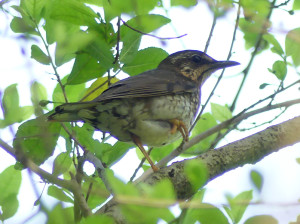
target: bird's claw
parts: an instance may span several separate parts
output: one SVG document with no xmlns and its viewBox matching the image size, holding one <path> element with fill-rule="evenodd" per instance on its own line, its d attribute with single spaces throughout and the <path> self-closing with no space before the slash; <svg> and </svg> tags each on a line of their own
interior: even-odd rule
<svg viewBox="0 0 300 224">
<path fill-rule="evenodd" d="M 189 132 L 186 126 L 182 120 L 176 119 L 172 119 L 168 121 L 172 124 L 171 134 L 175 134 L 177 130 L 181 133 L 184 140 L 187 141 L 189 140 Z"/>
</svg>

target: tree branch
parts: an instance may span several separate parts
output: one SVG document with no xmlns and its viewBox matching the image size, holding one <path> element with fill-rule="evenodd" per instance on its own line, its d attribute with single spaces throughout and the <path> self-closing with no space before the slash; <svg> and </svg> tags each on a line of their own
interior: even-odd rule
<svg viewBox="0 0 300 224">
<path fill-rule="evenodd" d="M 261 160 L 266 156 L 283 148 L 294 144 L 300 141 L 300 116 L 279 124 L 275 125 L 241 140 L 239 140 L 215 150 L 210 150 L 195 158 L 173 163 L 172 165 L 163 168 L 152 174 L 142 181 L 150 185 L 154 185 L 163 179 L 168 178 L 172 183 L 177 194 L 177 198 L 181 200 L 188 199 L 196 193 L 184 172 L 185 165 L 188 161 L 193 160 L 203 163 L 207 168 L 208 172 L 208 176 L 206 183 L 231 170 L 246 164 L 253 164 Z M 104 213 L 113 217 L 117 223 L 127 223 L 119 211 L 118 204 L 115 200 L 113 199 L 95 213 Z"/>
</svg>

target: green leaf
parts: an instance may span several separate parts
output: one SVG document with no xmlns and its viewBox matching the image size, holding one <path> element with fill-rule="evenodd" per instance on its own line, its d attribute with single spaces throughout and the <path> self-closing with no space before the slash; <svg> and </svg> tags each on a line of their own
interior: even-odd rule
<svg viewBox="0 0 300 224">
<path fill-rule="evenodd" d="M 46 88 L 40 83 L 36 81 L 35 81 L 31 84 L 30 88 L 31 94 L 31 100 L 34 105 L 38 104 L 43 100 L 47 100 L 48 96 Z"/>
<path fill-rule="evenodd" d="M 275 61 L 272 67 L 272 73 L 276 75 L 276 77 L 280 80 L 284 80 L 285 77 L 287 73 L 287 67 L 286 62 L 282 61 Z"/>
<path fill-rule="evenodd" d="M 190 208 L 188 208 L 184 217 L 183 224 L 196 223 L 198 219 L 198 209 Z M 192 203 L 198 204 L 201 208 L 205 192 L 205 189 L 201 189 L 193 195 L 191 200 L 189 201 Z M 207 206 L 203 205 L 204 208 Z"/>
<path fill-rule="evenodd" d="M 111 49 L 107 44 L 104 39 L 98 38 L 97 38 L 87 46 L 84 50 L 86 52 L 97 60 L 99 61 L 99 63 L 103 68 L 107 70 L 111 68 L 113 64 L 114 58 Z"/>
<path fill-rule="evenodd" d="M 254 48 L 257 42 L 259 33 L 264 32 L 263 29 L 267 29 L 265 22 L 265 18 L 261 19 L 256 20 L 258 21 L 253 22 L 250 20 L 249 22 L 247 19 L 243 18 L 241 18 L 239 24 L 240 29 L 241 29 L 244 34 L 245 44 L 246 49 Z M 259 53 L 263 51 L 264 50 L 268 49 L 268 43 L 266 40 L 262 39 L 262 40 L 259 47 Z M 242 2 L 246 2 L 248 1 L 244 1 Z"/>
<path fill-rule="evenodd" d="M 171 0 L 171 6 L 182 6 L 186 8 L 187 8 L 197 5 L 197 0 Z"/>
<path fill-rule="evenodd" d="M 178 139 L 178 140 L 172 143 L 162 147 L 158 147 L 153 149 L 150 156 L 153 161 L 159 161 L 166 156 L 170 154 L 173 150 L 179 146 L 182 141 L 182 139 Z M 136 153 L 137 151 L 138 156 L 140 159 L 144 158 L 144 156 L 138 148 L 136 148 Z M 144 162 L 147 163 L 147 161 Z"/>
<path fill-rule="evenodd" d="M 137 53 L 140 46 L 141 40 L 142 35 L 141 34 L 134 31 L 129 31 L 124 34 L 121 33 L 121 41 L 123 42 L 123 46 L 119 58 L 120 62 L 125 63 L 129 63 L 135 58 Z"/>
<path fill-rule="evenodd" d="M 159 48 L 150 47 L 139 51 L 138 52 L 131 62 L 124 65 L 122 69 L 125 72 L 131 75 L 131 76 L 139 74 L 145 71 L 153 69 L 157 67 L 160 62 L 168 56 L 167 52 Z"/>
<path fill-rule="evenodd" d="M 238 223 L 241 219 L 243 217 L 244 213 L 250 202 L 252 198 L 252 190 L 248 191 L 245 191 L 233 198 L 227 197 L 228 203 L 229 201 L 230 208 L 225 208 L 226 211 L 233 221 L 234 223 Z"/>
<path fill-rule="evenodd" d="M 108 84 L 109 82 L 111 84 L 115 83 L 119 81 L 119 79 L 115 78 L 110 78 L 108 82 L 108 77 L 100 77 L 91 84 L 91 85 L 86 91 L 84 95 L 84 100 L 82 101 L 89 101 L 93 100 L 102 94 L 102 92 L 108 89 Z"/>
<path fill-rule="evenodd" d="M 37 34 L 34 27 L 33 27 L 29 24 L 23 19 L 19 17 L 14 17 L 11 22 L 10 24 L 10 28 L 11 28 L 13 32 L 18 33 L 28 33 Z"/>
<path fill-rule="evenodd" d="M 286 34 L 285 44 L 286 54 L 287 56 L 291 56 L 294 64 L 295 66 L 299 66 L 300 64 L 300 28 L 296 28 L 296 29 L 289 31 L 287 35 Z"/>
<path fill-rule="evenodd" d="M 17 84 L 12 84 L 6 88 L 3 95 L 2 104 L 4 115 L 4 120 L 0 120 L 0 128 L 4 128 L 12 124 L 21 122 L 29 118 L 33 113 L 33 108 L 32 106 L 28 106 L 20 107 L 19 104 L 19 96 L 17 88 Z"/>
<path fill-rule="evenodd" d="M 81 2 L 74 0 L 53 0 L 52 3 L 52 10 L 50 14 L 51 19 L 64 21 L 72 24 L 84 26 L 85 25 L 87 26 L 96 25 L 96 20 L 94 19 L 99 17 L 97 15 L 90 7 L 86 6 L 83 2 Z"/>
<path fill-rule="evenodd" d="M 107 179 L 115 195 L 128 196 L 139 196 L 140 194 L 137 187 L 132 183 L 130 182 L 126 184 L 119 179 L 115 177 L 112 171 L 112 170 L 107 169 L 106 171 Z"/>
<path fill-rule="evenodd" d="M 45 29 L 46 33 L 46 39 L 48 44 L 50 45 L 56 42 L 63 44 L 65 41 L 67 45 L 68 44 L 67 41 L 74 34 L 80 31 L 80 26 L 69 23 L 62 21 L 54 20 L 49 17 L 51 16 L 45 16 L 45 24 L 43 28 Z M 74 48 L 75 50 L 75 45 Z"/>
<path fill-rule="evenodd" d="M 106 21 L 109 21 L 117 16 L 121 15 L 123 13 L 131 14 L 134 13 L 138 15 L 145 14 L 146 14 L 153 9 L 157 5 L 158 1 L 159 0 L 149 0 L 145 1 L 139 0 L 138 1 L 134 0 L 121 0 L 123 1 L 115 0 L 111 0 L 108 2 L 104 1 L 103 3 L 105 13 L 105 17 Z"/>
<path fill-rule="evenodd" d="M 146 184 L 139 185 L 143 193 L 143 197 L 136 198 L 135 200 L 140 200 L 141 205 L 132 203 L 134 205 L 123 206 L 122 210 L 128 218 L 132 220 L 130 223 L 134 222 L 133 220 L 137 215 L 142 216 L 140 223 L 156 223 L 156 219 L 162 219 L 169 223 L 170 221 L 174 219 L 174 215 L 170 211 L 168 208 L 170 204 L 170 202 L 175 201 L 176 197 L 173 186 L 170 180 L 164 179 L 153 186 Z M 147 201 L 155 203 L 151 205 L 153 206 L 147 205 Z M 161 206 L 157 206 L 154 204 L 157 203 L 159 205 L 161 201 Z M 147 211 L 147 214 L 144 212 Z"/>
<path fill-rule="evenodd" d="M 99 205 L 106 201 L 109 196 L 110 196 L 110 192 L 108 192 L 108 191 L 100 178 L 96 177 L 89 177 L 85 176 L 84 181 L 82 185 L 82 192 L 89 192 L 89 197 L 87 202 L 90 209 L 95 209 L 93 208 L 99 207 Z"/>
<path fill-rule="evenodd" d="M 101 143 L 97 140 L 94 139 L 93 136 L 95 129 L 89 125 L 88 124 L 84 124 L 81 128 L 77 126 L 73 128 L 73 131 L 76 137 L 81 144 L 87 148 L 90 152 L 95 154 L 97 158 L 98 158 L 104 163 L 108 166 L 112 165 L 117 161 L 131 148 L 132 148 L 133 144 L 118 141 L 113 145 L 106 143 Z"/>
<path fill-rule="evenodd" d="M 75 62 L 70 75 L 67 82 L 70 85 L 84 83 L 92 79 L 100 77 L 104 75 L 107 70 L 106 68 L 99 64 L 97 60 L 90 55 L 86 54 L 82 53 L 84 54 L 78 54 L 76 57 Z"/>
<path fill-rule="evenodd" d="M 0 202 L 2 205 L 5 201 L 5 199 L 8 195 L 12 195 L 12 194 L 16 196 L 19 192 L 20 187 L 22 178 L 21 173 L 20 171 L 15 169 L 14 166 L 10 166 L 8 167 L 0 173 L 0 192 L 1 190 L 0 198 Z"/>
<path fill-rule="evenodd" d="M 188 210 L 189 214 L 188 219 L 185 219 L 183 223 L 186 224 L 192 223 L 188 221 L 191 220 L 196 220 L 200 222 L 202 224 L 210 224 L 214 223 L 223 224 L 229 224 L 229 222 L 227 218 L 222 212 L 221 210 L 214 206 L 210 204 L 204 203 L 199 203 L 200 208 L 194 209 L 190 209 Z"/>
<path fill-rule="evenodd" d="M 277 224 L 279 223 L 277 219 L 276 220 L 273 216 L 267 215 L 257 215 L 259 216 L 254 216 L 247 219 L 244 223 L 245 224 Z M 292 224 L 292 223 L 293 222 L 289 223 Z"/>
<path fill-rule="evenodd" d="M 97 214 L 98 215 L 89 216 L 83 219 L 80 223 L 83 224 L 93 224 L 97 223 L 101 224 L 99 223 L 111 224 L 115 224 L 115 222 L 113 218 L 111 217 L 106 216 L 102 215 L 101 216 Z"/>
<path fill-rule="evenodd" d="M 206 183 L 208 177 L 208 173 L 207 166 L 201 161 L 189 160 L 185 165 L 184 169 L 185 173 L 193 188 L 193 189 L 195 192 L 200 188 Z"/>
<path fill-rule="evenodd" d="M 30 17 L 37 25 L 42 16 L 42 11 L 44 7 L 45 6 L 47 1 L 45 0 L 21 0 L 20 5 L 21 9 L 26 13 L 26 16 Z"/>
<path fill-rule="evenodd" d="M 36 45 L 32 45 L 31 48 L 31 58 L 32 58 L 41 63 L 41 64 L 48 65 L 49 65 L 51 61 L 49 57 Z"/>
<path fill-rule="evenodd" d="M 58 122 L 47 122 L 45 117 L 39 117 L 39 118 L 27 121 L 19 126 L 16 136 L 13 142 L 13 147 L 17 149 L 22 151 L 26 156 L 34 161 L 37 165 L 41 164 L 52 155 L 55 148 L 61 126 Z"/>
<path fill-rule="evenodd" d="M 66 85 L 64 89 L 65 92 L 69 102 L 76 102 L 80 100 L 86 90 L 85 88 L 85 84 L 83 83 L 84 84 L 70 85 Z M 63 93 L 61 87 L 58 83 L 53 92 L 52 98 L 54 103 L 54 106 L 57 106 L 65 102 L 64 94 Z M 63 85 L 65 85 L 67 78 L 68 80 L 68 75 L 61 80 Z"/>
<path fill-rule="evenodd" d="M 163 180 L 159 182 L 154 185 L 149 185 L 147 184 L 141 185 L 142 192 L 144 193 L 146 198 L 157 199 L 169 199 L 175 200 L 176 196 L 173 185 L 172 185 L 171 181 L 167 179 L 163 179 Z"/>
<path fill-rule="evenodd" d="M 55 186 L 49 186 L 48 189 L 47 193 L 48 195 L 53 197 L 59 200 L 60 201 L 65 202 L 74 203 L 73 199 L 71 198 L 67 195 L 66 194 L 64 190 Z"/>
<path fill-rule="evenodd" d="M 153 14 L 150 14 L 146 15 L 140 15 L 133 18 L 127 21 L 126 24 L 127 24 L 131 27 L 144 33 L 149 33 L 171 22 L 172 21 L 168 18 L 161 15 Z M 129 30 L 133 30 L 125 25 L 122 25 L 121 28 L 121 35 L 123 36 Z"/>
<path fill-rule="evenodd" d="M 47 217 L 48 217 L 47 224 L 59 224 L 74 223 L 74 216 L 73 212 L 74 208 L 73 207 L 63 208 L 61 203 L 58 203 L 53 209 L 53 210 L 48 212 Z"/>
<path fill-rule="evenodd" d="M 104 148 L 102 152 L 101 151 L 103 161 L 109 166 L 111 166 L 123 157 L 126 152 L 131 148 L 133 147 L 133 145 L 132 143 L 128 143 L 119 141 L 112 146 L 111 146 Z"/>
<path fill-rule="evenodd" d="M 68 36 L 68 33 L 62 34 L 62 39 L 58 39 L 57 42 L 55 54 L 55 61 L 58 66 L 59 66 L 69 61 L 75 57 L 76 56 L 76 52 L 81 49 L 86 49 L 88 46 L 96 37 L 95 33 L 91 32 L 87 33 L 82 31 L 74 32 L 71 31 L 71 36 Z"/>
<path fill-rule="evenodd" d="M 1 190 L 0 199 L 0 205 L 1 209 L 0 220 L 3 220 L 2 221 L 11 217 L 16 213 L 19 205 L 17 198 L 19 191 L 21 183 L 22 176 L 20 171 L 16 170 L 13 166 L 10 166 L 0 173 L 0 192 Z"/>
<path fill-rule="evenodd" d="M 293 6 L 293 10 L 300 10 L 300 1 L 296 0 L 295 0 Z"/>
<path fill-rule="evenodd" d="M 10 194 L 12 195 L 7 195 L 3 204 L 1 204 L 1 211 L 2 211 L 0 215 L 0 220 L 5 220 L 13 216 L 17 212 L 19 205 L 19 203 L 17 199 L 17 195 L 16 195 Z"/>
<path fill-rule="evenodd" d="M 190 138 L 192 138 L 211 128 L 217 125 L 216 119 L 209 113 L 204 113 L 206 114 L 202 114 L 200 119 L 197 123 L 192 131 L 192 134 Z M 211 144 L 215 139 L 217 135 L 218 134 L 213 134 L 204 139 L 197 144 L 190 148 L 185 152 L 184 151 L 184 155 L 196 155 L 203 152 L 208 149 Z"/>
<path fill-rule="evenodd" d="M 62 152 L 55 158 L 53 166 L 53 170 L 52 171 L 53 175 L 57 176 L 66 172 L 67 172 L 72 164 L 72 159 L 69 154 L 68 152 Z"/>
<path fill-rule="evenodd" d="M 258 172 L 254 170 L 252 170 L 250 174 L 251 180 L 252 182 L 258 190 L 260 193 L 263 185 L 263 179 L 262 175 Z"/>
<path fill-rule="evenodd" d="M 226 106 L 218 105 L 220 104 L 211 103 L 211 106 L 212 114 L 216 120 L 221 121 L 219 122 L 223 122 L 231 118 L 232 118 L 232 114 L 228 107 Z"/>
<path fill-rule="evenodd" d="M 271 44 L 274 46 L 271 49 L 271 51 L 281 56 L 282 57 L 284 56 L 284 52 L 281 46 L 277 40 L 274 36 L 270 34 L 267 34 L 262 37 Z"/>
<path fill-rule="evenodd" d="M 120 61 L 123 63 L 129 63 L 135 58 L 139 48 L 142 34 L 135 31 L 125 25 L 121 25 L 121 40 L 123 43 L 123 47 L 120 54 Z M 170 22 L 170 19 L 167 18 L 160 15 L 152 14 L 148 14 L 150 15 L 145 15 L 137 16 L 131 19 L 126 22 L 129 26 L 144 33 L 149 33 L 153 31 Z"/>
<path fill-rule="evenodd" d="M 262 83 L 259 87 L 259 89 L 263 89 L 267 86 L 271 84 L 266 83 Z M 271 69 L 268 71 L 272 72 Z"/>
</svg>

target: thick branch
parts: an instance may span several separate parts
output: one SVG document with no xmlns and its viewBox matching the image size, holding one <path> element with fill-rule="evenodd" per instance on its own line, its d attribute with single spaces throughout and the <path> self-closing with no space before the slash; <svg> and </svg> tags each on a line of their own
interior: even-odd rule
<svg viewBox="0 0 300 224">
<path fill-rule="evenodd" d="M 277 125 L 272 126 L 262 131 L 243 139 L 239 140 L 215 150 L 211 150 L 191 160 L 200 161 L 206 165 L 208 170 L 209 175 L 207 181 L 208 182 L 225 173 L 231 170 L 246 164 L 253 164 L 259 161 L 266 156 L 283 148 L 294 144 L 300 141 L 300 116 Z M 178 199 L 188 199 L 195 193 L 183 171 L 185 165 L 188 160 L 183 160 L 185 161 L 177 162 L 154 173 L 144 180 L 143 182 L 152 185 L 162 180 L 162 179 L 167 178 L 171 180 L 177 193 Z M 118 223 L 127 223 L 122 217 L 118 209 L 118 204 L 112 200 L 96 213 L 105 213 L 113 216 Z"/>
</svg>

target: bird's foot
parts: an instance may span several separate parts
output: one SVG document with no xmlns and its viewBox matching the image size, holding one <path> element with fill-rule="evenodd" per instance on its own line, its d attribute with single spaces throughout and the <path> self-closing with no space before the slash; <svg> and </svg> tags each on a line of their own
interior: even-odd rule
<svg viewBox="0 0 300 224">
<path fill-rule="evenodd" d="M 189 139 L 189 132 L 186 126 L 182 120 L 176 119 L 172 119 L 168 121 L 172 124 L 171 134 L 175 134 L 178 129 L 182 135 L 183 139 L 186 141 L 190 140 Z"/>
<path fill-rule="evenodd" d="M 155 172 L 157 172 L 159 169 L 159 167 L 155 166 L 155 165 L 146 151 L 143 146 L 141 141 L 139 137 L 133 134 L 131 134 L 132 139 L 135 144 L 136 144 L 143 154 L 151 166 L 152 170 Z"/>
</svg>

